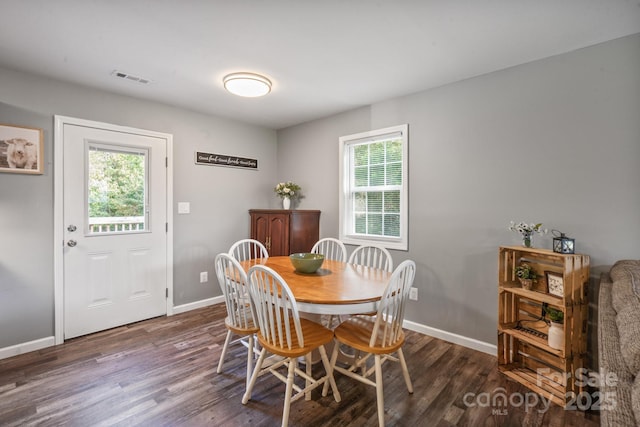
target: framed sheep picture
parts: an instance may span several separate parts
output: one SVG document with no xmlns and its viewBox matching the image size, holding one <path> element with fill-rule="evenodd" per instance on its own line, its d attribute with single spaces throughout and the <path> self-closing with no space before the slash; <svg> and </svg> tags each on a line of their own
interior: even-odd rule
<svg viewBox="0 0 640 427">
<path fill-rule="evenodd" d="M 0 124 L 0 172 L 31 174 L 43 174 L 44 170 L 44 162 L 43 155 L 44 151 L 43 134 L 42 129 L 11 125 Z"/>
</svg>

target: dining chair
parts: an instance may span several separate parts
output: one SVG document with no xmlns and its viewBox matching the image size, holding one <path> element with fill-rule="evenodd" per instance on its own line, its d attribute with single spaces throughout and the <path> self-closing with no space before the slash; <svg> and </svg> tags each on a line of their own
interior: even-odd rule
<svg viewBox="0 0 640 427">
<path fill-rule="evenodd" d="M 307 401 L 311 398 L 310 391 L 326 383 L 321 395 L 326 396 L 330 384 L 336 403 L 341 400 L 333 375 L 330 363 L 324 345 L 333 341 L 333 331 L 307 319 L 300 317 L 295 299 L 288 285 L 280 275 L 270 268 L 263 265 L 254 265 L 248 270 L 249 290 L 257 318 L 259 329 L 257 336 L 262 349 L 242 401 L 244 405 L 250 400 L 257 378 L 265 373 L 270 372 L 286 384 L 282 422 L 282 426 L 287 426 L 290 412 L 290 404 L 304 395 Z M 318 348 L 325 370 L 325 375 L 320 378 L 313 378 L 311 352 Z M 263 363 L 268 352 L 283 359 L 277 361 L 263 369 Z M 293 381 L 296 375 L 305 379 L 305 387 L 301 387 Z M 299 369 L 297 360 L 304 356 L 306 371 Z M 287 377 L 277 370 L 282 367 L 287 367 Z"/>
<path fill-rule="evenodd" d="M 248 384 L 252 372 L 255 348 L 254 343 L 254 335 L 259 331 L 252 308 L 250 298 L 246 288 L 248 284 L 246 274 L 237 260 L 224 252 L 215 257 L 216 274 L 225 300 L 227 315 L 225 322 L 227 333 L 216 372 L 221 374 L 226 354 L 230 345 L 232 335 L 237 335 L 241 338 L 235 341 L 247 346 L 247 367 L 246 384 Z M 248 338 L 248 343 L 242 339 Z"/>
<path fill-rule="evenodd" d="M 314 253 L 323 254 L 325 257 L 325 259 L 335 260 L 345 262 L 347 261 L 347 252 L 346 248 L 343 243 L 339 240 L 334 238 L 323 238 L 316 242 L 312 247 L 311 252 Z"/>
<path fill-rule="evenodd" d="M 388 360 L 400 363 L 404 379 L 409 393 L 413 393 L 412 384 L 402 349 L 405 337 L 402 328 L 405 304 L 415 276 L 415 263 L 409 259 L 400 264 L 392 274 L 381 300 L 375 317 L 364 315 L 353 316 L 340 324 L 334 331 L 336 342 L 348 345 L 357 351 L 358 357 L 346 368 L 336 365 L 340 345 L 335 345 L 331 358 L 331 369 L 376 388 L 376 393 L 379 425 L 384 427 L 384 402 L 382 368 L 382 364 Z M 369 367 L 367 363 L 372 355 L 374 359 L 373 367 Z M 375 371 L 375 382 L 368 378 Z M 396 353 L 397 357 L 392 356 Z"/>
<path fill-rule="evenodd" d="M 391 255 L 387 249 L 383 247 L 375 245 L 361 245 L 352 252 L 347 262 L 350 264 L 355 264 L 384 270 L 389 272 L 393 272 L 393 260 Z M 343 321 L 349 316 L 339 315 L 338 318 L 341 323 Z M 329 317 L 329 325 L 331 326 L 334 322 L 334 316 Z M 364 314 L 374 315 L 375 313 L 361 313 Z"/>
<path fill-rule="evenodd" d="M 243 261 L 251 259 L 267 259 L 269 256 L 267 249 L 260 241 L 253 239 L 243 239 L 234 243 L 230 248 L 228 254 L 239 261 Z"/>
<path fill-rule="evenodd" d="M 389 272 L 393 272 L 393 260 L 390 253 L 386 248 L 374 245 L 363 245 L 356 248 L 351 254 L 348 260 L 348 264 L 356 264 L 385 270 Z"/>
<path fill-rule="evenodd" d="M 310 253 L 317 253 L 325 255 L 325 259 L 334 260 L 345 262 L 347 261 L 347 250 L 343 243 L 337 239 L 328 237 L 318 240 L 313 246 Z M 330 328 L 331 328 L 337 315 L 322 316 L 322 323 Z"/>
</svg>

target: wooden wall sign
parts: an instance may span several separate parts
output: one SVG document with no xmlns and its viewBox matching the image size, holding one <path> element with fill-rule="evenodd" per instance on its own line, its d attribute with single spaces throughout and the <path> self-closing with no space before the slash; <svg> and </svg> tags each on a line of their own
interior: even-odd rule
<svg viewBox="0 0 640 427">
<path fill-rule="evenodd" d="M 201 165 L 224 166 L 258 170 L 258 160 L 249 158 L 218 154 L 199 152 L 195 152 L 195 163 Z"/>
</svg>

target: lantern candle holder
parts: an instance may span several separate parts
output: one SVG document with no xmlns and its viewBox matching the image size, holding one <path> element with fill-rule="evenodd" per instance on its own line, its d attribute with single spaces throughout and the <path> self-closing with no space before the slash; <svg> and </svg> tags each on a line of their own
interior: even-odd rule
<svg viewBox="0 0 640 427">
<path fill-rule="evenodd" d="M 557 253 L 568 254 L 575 254 L 575 239 L 571 238 L 567 236 L 563 233 L 557 230 L 552 230 L 553 238 L 553 251 Z"/>
</svg>

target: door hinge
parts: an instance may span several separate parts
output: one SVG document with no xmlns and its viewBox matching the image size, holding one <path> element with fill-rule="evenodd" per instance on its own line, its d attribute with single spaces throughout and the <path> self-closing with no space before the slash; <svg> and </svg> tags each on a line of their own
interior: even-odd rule
<svg viewBox="0 0 640 427">
<path fill-rule="evenodd" d="M 168 288 L 165 288 L 165 297 L 168 298 L 169 294 Z"/>
<path fill-rule="evenodd" d="M 165 223 L 165 231 L 168 232 L 168 223 L 169 222 Z"/>
<path fill-rule="evenodd" d="M 165 157 L 165 167 L 169 168 L 168 167 L 168 157 Z"/>
</svg>

